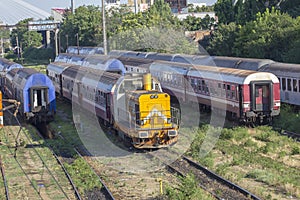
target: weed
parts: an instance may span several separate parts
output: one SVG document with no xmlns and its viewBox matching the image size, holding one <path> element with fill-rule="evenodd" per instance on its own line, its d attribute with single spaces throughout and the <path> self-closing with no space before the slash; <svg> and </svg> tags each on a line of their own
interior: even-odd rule
<svg viewBox="0 0 300 200">
<path fill-rule="evenodd" d="M 295 155 L 300 154 L 300 147 L 298 146 L 293 146 L 291 151 L 291 155 Z"/>
</svg>

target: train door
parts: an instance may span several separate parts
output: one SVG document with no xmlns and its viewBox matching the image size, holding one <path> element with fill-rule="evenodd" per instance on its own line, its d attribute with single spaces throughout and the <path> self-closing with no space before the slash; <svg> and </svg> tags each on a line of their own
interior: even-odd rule
<svg viewBox="0 0 300 200">
<path fill-rule="evenodd" d="M 63 96 L 63 82 L 62 78 L 63 80 L 61 73 L 59 76 L 59 85 L 60 91 L 60 95 Z"/>
<path fill-rule="evenodd" d="M 110 93 L 104 93 L 105 97 L 106 105 L 106 116 L 109 121 L 110 123 L 111 121 L 111 107 L 110 103 L 111 105 L 110 98 Z"/>
<path fill-rule="evenodd" d="M 255 83 L 253 84 L 252 85 L 252 95 L 253 93 L 252 104 L 253 110 L 258 111 L 269 111 L 271 107 L 270 105 L 271 103 L 271 94 L 270 96 L 271 84 L 269 83 Z"/>
<path fill-rule="evenodd" d="M 46 110 L 46 107 L 48 103 L 48 89 L 49 88 L 45 87 L 37 88 L 30 88 L 30 99 L 31 111 L 34 112 L 39 112 L 41 110 Z"/>
</svg>

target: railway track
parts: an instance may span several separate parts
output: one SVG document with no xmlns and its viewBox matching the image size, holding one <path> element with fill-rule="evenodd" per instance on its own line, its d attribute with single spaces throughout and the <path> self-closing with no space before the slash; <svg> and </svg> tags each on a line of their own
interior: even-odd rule
<svg viewBox="0 0 300 200">
<path fill-rule="evenodd" d="M 44 149 L 43 143 L 31 137 L 34 133 L 30 129 L 28 133 L 21 125 L 18 119 L 13 119 L 13 126 L 5 126 L 2 130 L 2 138 L 4 145 L 2 147 L 7 153 L 3 155 L 3 162 L 7 169 L 6 174 L 2 173 L 2 178 L 6 177 L 4 183 L 6 186 L 6 199 L 18 199 L 22 198 L 35 199 L 38 197 L 40 199 L 45 199 L 62 198 L 71 200 L 76 199 L 69 185 L 62 174 L 61 170 L 57 167 L 53 158 L 49 157 L 49 150 Z M 13 114 L 8 112 L 5 114 Z M 9 189 L 11 193 L 7 193 Z"/>
<path fill-rule="evenodd" d="M 6 178 L 4 167 L 3 165 L 1 155 L 0 157 L 0 166 L 2 177 L 5 190 L 5 194 L 6 200 L 9 200 L 9 191 Z"/>
<path fill-rule="evenodd" d="M 291 132 L 289 131 L 284 130 L 280 132 L 282 133 L 281 134 L 294 139 L 298 141 L 299 143 L 300 139 L 300 134 L 298 133 Z"/>
<path fill-rule="evenodd" d="M 195 177 L 199 182 L 199 186 L 205 190 L 211 193 L 215 198 L 220 199 L 232 199 L 247 200 L 252 199 L 257 200 L 261 199 L 248 191 L 229 181 L 223 178 L 209 170 L 197 163 L 184 156 L 179 159 L 173 163 L 167 166 L 168 170 L 177 173 L 182 176 L 185 176 L 191 173 L 195 175 Z"/>
<path fill-rule="evenodd" d="M 93 196 L 93 198 L 102 199 L 112 200 L 116 199 L 114 197 L 105 183 L 101 178 L 95 171 L 91 166 L 91 169 L 93 172 L 97 177 L 101 183 L 103 187 L 100 191 L 95 191 L 93 192 L 98 194 L 95 196 Z M 83 159 L 84 159 L 85 156 L 91 156 L 91 155 L 84 147 L 76 145 L 78 146 L 74 147 L 74 150 L 79 157 Z M 68 141 L 62 135 L 58 135 L 65 141 Z M 65 162 L 70 162 L 70 160 L 66 160 Z"/>
</svg>

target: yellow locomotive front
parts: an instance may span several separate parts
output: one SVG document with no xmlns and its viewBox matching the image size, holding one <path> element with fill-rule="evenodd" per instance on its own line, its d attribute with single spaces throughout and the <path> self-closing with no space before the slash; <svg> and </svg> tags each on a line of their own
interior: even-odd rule
<svg viewBox="0 0 300 200">
<path fill-rule="evenodd" d="M 129 111 L 132 121 L 135 125 L 134 128 L 135 132 L 132 138 L 133 144 L 136 148 L 159 148 L 168 146 L 176 142 L 178 138 L 178 110 L 170 106 L 170 96 L 165 93 L 160 93 L 149 91 L 135 91 L 128 95 L 128 101 Z"/>
<path fill-rule="evenodd" d="M 124 133 L 130 138 L 132 143 L 135 148 L 160 148 L 169 146 L 177 142 L 178 138 L 179 110 L 171 107 L 170 100 L 170 96 L 166 93 L 155 90 L 152 89 L 151 76 L 148 74 L 144 76 L 143 86 L 141 90 L 136 90 L 126 91 L 125 98 L 126 116 L 126 120 L 120 120 L 122 118 L 119 118 L 119 129 Z M 128 123 L 121 123 L 125 121 Z"/>
</svg>

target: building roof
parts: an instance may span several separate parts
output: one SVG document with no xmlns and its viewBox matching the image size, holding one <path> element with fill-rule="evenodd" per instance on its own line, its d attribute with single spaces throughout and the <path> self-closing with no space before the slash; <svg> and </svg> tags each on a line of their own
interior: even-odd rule
<svg viewBox="0 0 300 200">
<path fill-rule="evenodd" d="M 33 5 L 28 3 L 23 0 L 1 0 L 0 5 L 0 11 L 1 9 L 0 16 L 0 24 L 14 25 L 15 24 L 22 20 L 29 18 L 31 18 L 35 19 L 35 20 L 48 18 L 51 14 Z"/>
</svg>

